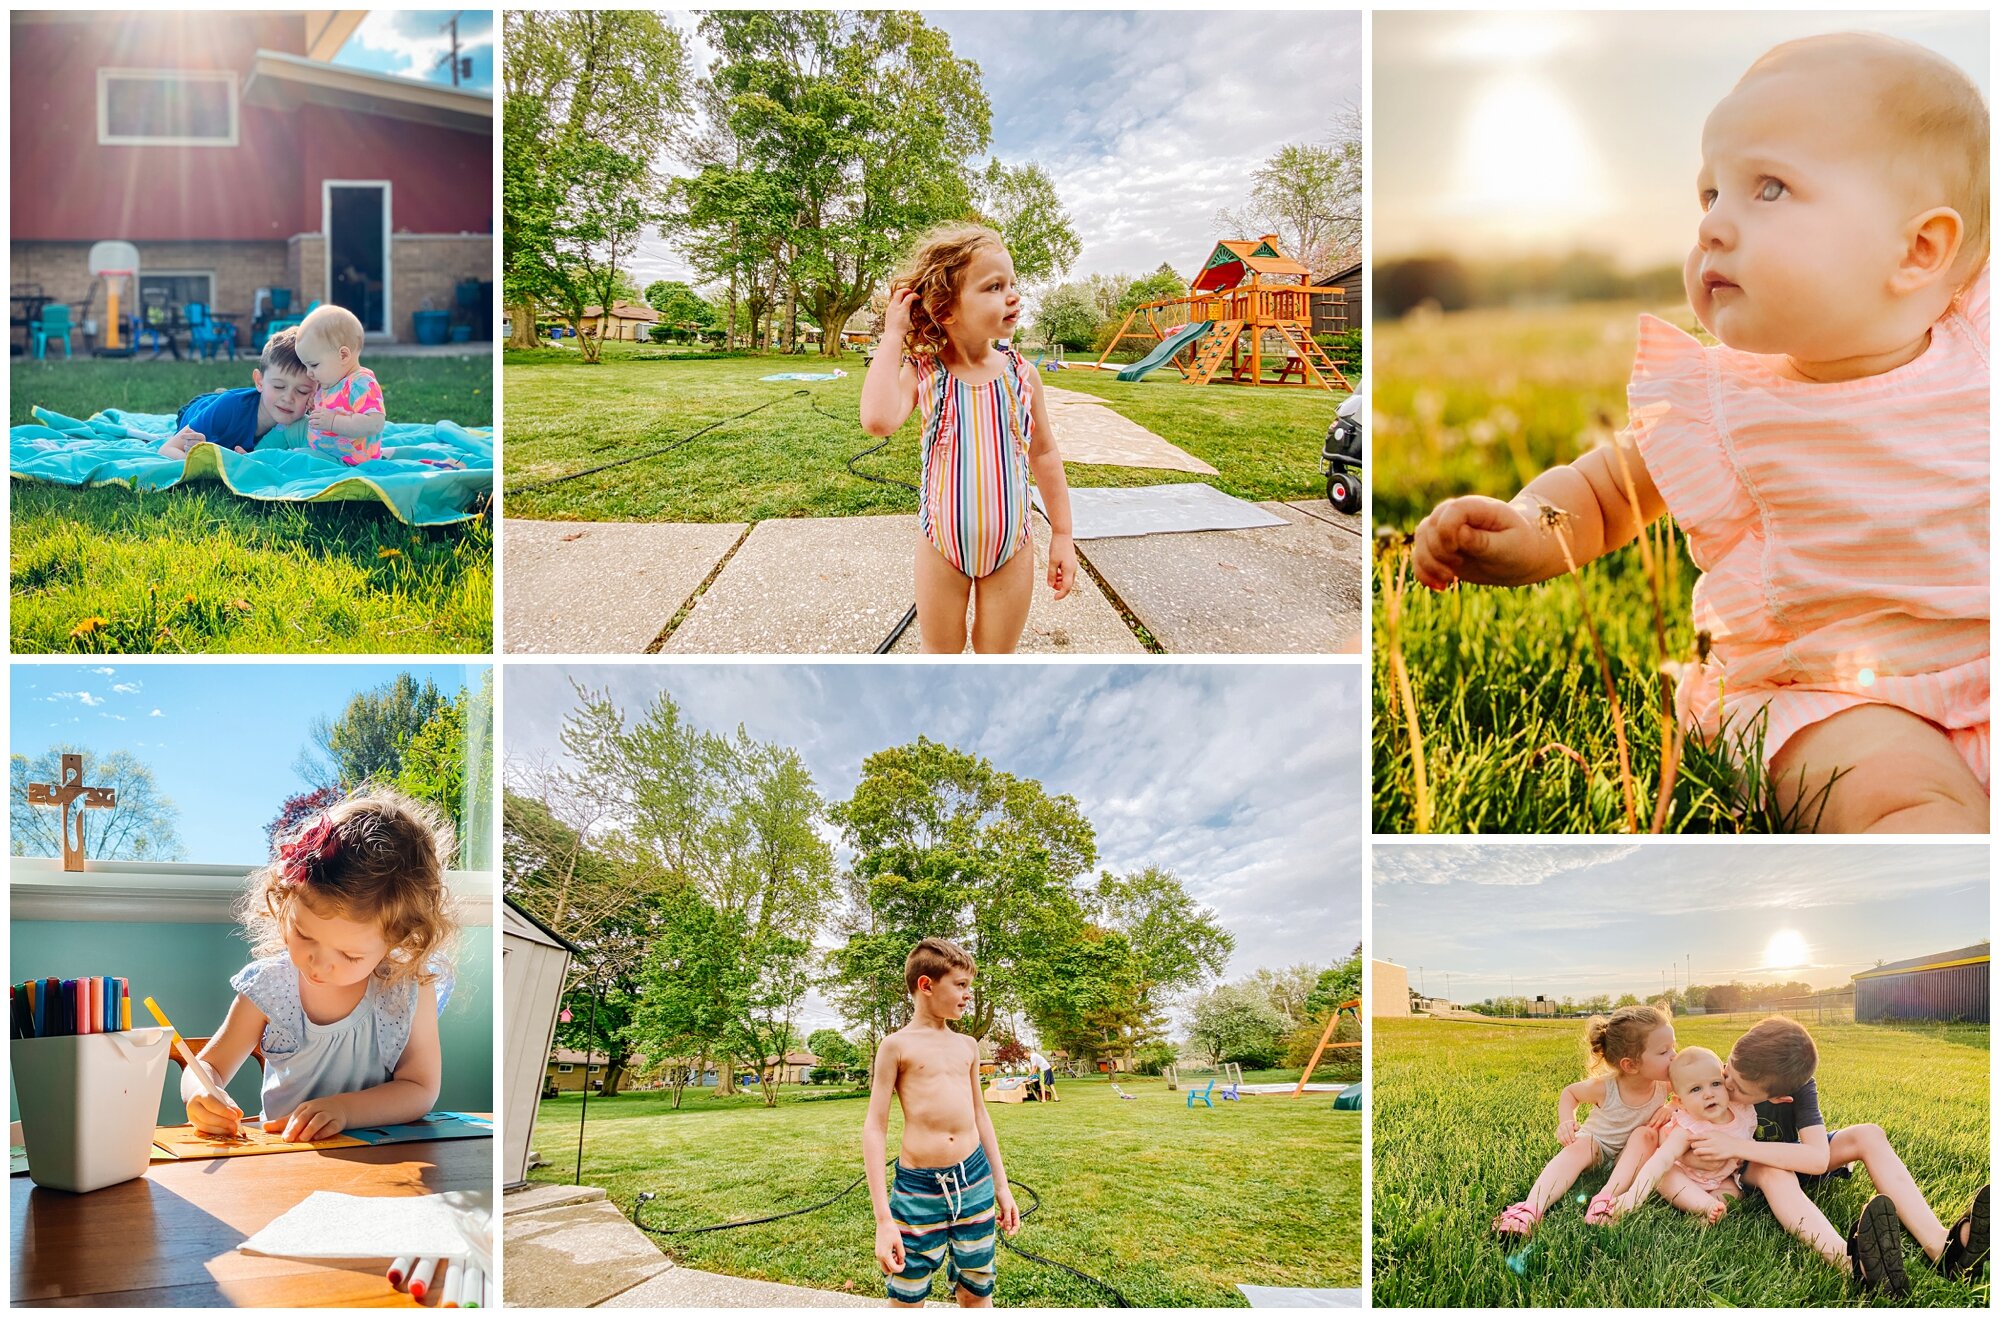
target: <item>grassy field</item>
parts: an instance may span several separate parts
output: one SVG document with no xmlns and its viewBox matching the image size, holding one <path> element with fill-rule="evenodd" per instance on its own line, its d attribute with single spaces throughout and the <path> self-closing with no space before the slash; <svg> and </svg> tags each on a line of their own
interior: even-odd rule
<svg viewBox="0 0 2000 1318">
<path fill-rule="evenodd" d="M 449 528 L 412 528 L 372 505 L 259 504 L 207 483 L 151 493 L 14 483 L 10 491 L 12 643 L 16 652 L 414 652 L 481 653 L 492 649 L 492 532 L 490 519 Z M 81 361 L 13 364 L 9 424 L 25 423 L 35 405 L 80 418 L 108 408 L 169 414 L 201 391 L 248 384 L 252 361 L 235 363 Z M 491 357 L 371 357 L 395 419 L 491 424 L 493 416 Z"/>
<path fill-rule="evenodd" d="M 1361 1125 L 1357 1114 L 1331 1112 L 1329 1095 L 1259 1096 L 1192 1110 L 1158 1078 L 1119 1081 L 1137 1101 L 1121 1102 L 1104 1081 L 1060 1081 L 1058 1104 L 995 1104 L 990 1108 L 1010 1179 L 1034 1187 L 1043 1202 L 1014 1239 L 1021 1248 L 1096 1275 L 1119 1289 L 1137 1307 L 1241 1306 L 1236 1284 L 1350 1288 L 1361 1284 Z M 688 1092 L 678 1113 L 663 1093 L 591 1099 L 584 1155 L 584 1182 L 604 1186 L 627 1212 L 641 1190 L 660 1194 L 645 1210 L 648 1224 L 684 1228 L 759 1216 L 827 1198 L 858 1176 L 866 1096 L 810 1087 L 787 1089 L 775 1110 L 752 1096 L 717 1098 L 713 1090 Z M 782 1222 L 679 1238 L 664 1245 L 680 1264 L 727 1274 L 881 1296 L 883 1282 L 872 1256 L 873 1221 L 864 1186 L 824 1211 Z M 1002 1250 L 996 1303 L 1005 1306 L 1103 1306 L 1111 1298 L 1094 1286 Z M 569 1096 L 541 1103 L 534 1145 L 552 1163 L 533 1177 L 566 1184 L 573 1178 L 580 1099 Z M 892 1112 L 889 1147 L 898 1143 L 901 1115 Z M 1024 1213 L 1033 1200 L 1016 1187 Z"/>
<path fill-rule="evenodd" d="M 1402 598 L 1399 628 L 1387 627 L 1385 589 L 1408 554 L 1379 540 L 1374 574 L 1376 672 L 1387 675 L 1391 651 L 1399 647 L 1408 672 L 1423 745 L 1431 832 L 1622 832 L 1627 822 L 1612 711 L 1585 623 L 1577 582 L 1567 578 L 1520 590 L 1464 587 L 1439 595 L 1412 584 Z M 1637 305 L 1596 305 L 1552 309 L 1470 312 L 1386 328 L 1376 335 L 1372 493 L 1377 531 L 1409 532 L 1439 500 L 1466 492 L 1509 498 L 1533 476 L 1598 444 L 1625 421 L 1624 391 L 1636 336 Z M 1627 738 L 1639 827 L 1650 826 L 1661 775 L 1663 726 L 1654 602 L 1640 548 L 1635 544 L 1583 568 L 1578 580 L 1612 672 Z M 1756 777 L 1742 777 L 1719 749 L 1690 744 L 1678 768 L 1664 832 L 1768 832 L 1785 828 Z M 1374 826 L 1378 832 L 1417 832 L 1417 778 L 1407 725 L 1390 680 L 1374 684 Z M 1663 526 L 1661 619 L 1669 661 L 1687 661 L 1694 650 L 1689 594 L 1697 574 L 1678 536 Z M 1686 309 L 1653 308 L 1690 327 Z"/>
<path fill-rule="evenodd" d="M 1554 1132 L 1557 1092 L 1581 1075 L 1580 1021 L 1483 1023 L 1377 1020 L 1372 1048 L 1374 1064 L 1373 1299 L 1380 1306 L 1756 1307 L 1825 1306 L 1853 1303 L 1844 1278 L 1781 1228 L 1766 1210 L 1738 1201 L 1713 1229 L 1655 1200 L 1611 1231 L 1583 1225 L 1581 1203 L 1603 1183 L 1602 1169 L 1579 1180 L 1567 1203 L 1553 1208 L 1527 1247 L 1512 1254 L 1488 1233 L 1492 1217 L 1522 1196 L 1557 1147 Z M 1820 1050 L 1821 1103 L 1832 1126 L 1879 1122 L 1946 1225 L 1953 1221 L 1989 1174 L 1988 1031 L 1984 1026 L 1911 1029 L 1832 1024 L 1811 1026 Z M 1946 1282 L 1924 1266 L 1921 1251 L 1911 1242 L 1905 1254 L 1917 1306 L 1987 1306 L 1990 1285 Z M 1837 1227 L 1849 1226 L 1874 1187 L 1859 1171 L 1816 1192 L 1817 1201 Z M 1756 1016 L 1676 1021 L 1677 1042 L 1725 1052 Z"/>
<path fill-rule="evenodd" d="M 546 349 L 505 353 L 508 423 L 506 481 L 508 515 L 538 519 L 713 521 L 916 512 L 914 492 L 859 479 L 846 468 L 849 459 L 878 443 L 858 426 L 858 408 L 865 363 L 853 354 L 834 362 L 815 356 L 676 357 L 654 348 L 608 343 L 603 363 L 589 367 L 572 350 Z M 1096 394 L 1121 413 L 1218 468 L 1217 488 L 1250 500 L 1293 499 L 1324 493 L 1317 463 L 1323 437 L 1344 395 L 1304 390 L 1188 387 L 1169 369 L 1128 385 L 1109 374 L 1078 369 L 1046 377 L 1059 387 Z M 866 473 L 915 482 L 921 466 L 914 418 L 881 450 L 856 465 Z M 1067 463 L 1068 479 L 1076 486 L 1142 485 L 1203 479 L 1187 473 Z M 723 419 L 768 402 L 765 410 L 710 430 L 669 454 L 543 489 L 531 488 L 555 477 L 667 446 Z M 843 380 L 804 384 L 759 382 L 773 372 L 823 372 L 836 366 L 849 372 Z"/>
</svg>

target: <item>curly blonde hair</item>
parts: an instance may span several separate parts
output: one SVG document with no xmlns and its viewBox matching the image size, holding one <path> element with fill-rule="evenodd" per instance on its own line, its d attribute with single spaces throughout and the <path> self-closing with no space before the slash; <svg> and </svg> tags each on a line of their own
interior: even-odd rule
<svg viewBox="0 0 2000 1318">
<path fill-rule="evenodd" d="M 937 226 L 923 233 L 890 282 L 890 296 L 908 287 L 918 295 L 911 308 L 911 328 L 900 350 L 934 355 L 944 348 L 948 336 L 937 315 L 948 313 L 956 299 L 966 271 L 975 255 L 988 246 L 1006 250 L 1001 234 L 983 225 L 960 222 Z"/>
<path fill-rule="evenodd" d="M 453 828 L 435 808 L 392 789 L 370 786 L 306 820 L 279 844 L 271 862 L 252 874 L 238 914 L 258 958 L 286 953 L 285 925 L 295 903 L 308 902 L 314 914 L 357 921 L 378 920 L 390 951 L 374 973 L 387 984 L 437 980 L 432 963 L 451 960 L 450 944 L 458 926 L 444 879 L 456 847 Z"/>
</svg>

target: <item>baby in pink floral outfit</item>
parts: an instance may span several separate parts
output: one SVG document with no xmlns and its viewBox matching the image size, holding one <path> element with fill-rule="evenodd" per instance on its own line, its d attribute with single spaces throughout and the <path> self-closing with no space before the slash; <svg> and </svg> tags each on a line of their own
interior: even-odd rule
<svg viewBox="0 0 2000 1318">
<path fill-rule="evenodd" d="M 384 456 L 380 438 L 387 423 L 382 391 L 374 373 L 359 363 L 365 334 L 359 319 L 345 308 L 328 304 L 310 311 L 299 328 L 296 347 L 301 361 L 311 373 L 318 388 L 308 420 L 308 446 L 315 452 L 353 466 Z"/>
</svg>

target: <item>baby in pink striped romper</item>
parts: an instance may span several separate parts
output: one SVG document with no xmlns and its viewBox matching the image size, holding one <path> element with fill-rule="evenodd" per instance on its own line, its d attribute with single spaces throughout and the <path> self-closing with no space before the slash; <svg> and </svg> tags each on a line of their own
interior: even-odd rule
<svg viewBox="0 0 2000 1318">
<path fill-rule="evenodd" d="M 1708 348 L 1663 321 L 1642 317 L 1627 428 L 1613 443 L 1535 478 L 1511 503 L 1472 495 L 1442 502 L 1418 528 L 1412 553 L 1417 578 L 1429 586 L 1534 584 L 1566 571 L 1560 544 L 1537 523 L 1549 507 L 1566 513 L 1565 536 L 1580 563 L 1632 541 L 1644 524 L 1671 512 L 1703 574 L 1693 591 L 1693 625 L 1712 639 L 1710 656 L 1682 672 L 1677 702 L 1690 730 L 1749 756 L 1757 731 L 1779 806 L 1821 832 L 1987 832 L 1990 750 L 1988 111 L 1975 85 L 1952 63 L 1912 43 L 1852 32 L 1788 42 L 1761 56 L 1706 120 L 1697 188 L 1703 213 L 1684 273 L 1694 314 L 1722 345 Z"/>
</svg>

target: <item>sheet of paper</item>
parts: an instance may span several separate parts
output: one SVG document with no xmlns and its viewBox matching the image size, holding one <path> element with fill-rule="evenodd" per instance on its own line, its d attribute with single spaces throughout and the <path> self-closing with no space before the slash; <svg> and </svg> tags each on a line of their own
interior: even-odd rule
<svg viewBox="0 0 2000 1318">
<path fill-rule="evenodd" d="M 10 1175 L 16 1175 L 26 1173 L 29 1169 L 28 1157 L 25 1147 L 11 1147 L 10 1152 Z"/>
<path fill-rule="evenodd" d="M 363 1197 L 318 1190 L 237 1247 L 241 1252 L 297 1258 L 392 1259 L 401 1256 L 465 1259 L 472 1253 L 463 1225 L 469 1221 L 481 1225 L 490 1217 L 490 1195 L 462 1192 L 414 1197 Z"/>
<path fill-rule="evenodd" d="M 317 1150 L 363 1147 L 367 1142 L 344 1134 L 312 1142 L 285 1141 L 279 1133 L 266 1132 L 246 1122 L 241 1138 L 212 1137 L 200 1134 L 188 1125 L 164 1126 L 156 1128 L 154 1160 L 184 1160 Z"/>
</svg>

